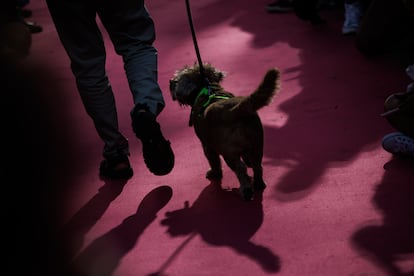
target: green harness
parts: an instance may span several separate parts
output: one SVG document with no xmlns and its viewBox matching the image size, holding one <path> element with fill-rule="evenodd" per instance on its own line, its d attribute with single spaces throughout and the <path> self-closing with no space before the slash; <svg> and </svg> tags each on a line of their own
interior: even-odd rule
<svg viewBox="0 0 414 276">
<path fill-rule="evenodd" d="M 229 99 L 229 97 L 227 96 L 222 96 L 214 94 L 210 94 L 210 89 L 205 87 L 201 89 L 201 90 L 197 96 L 195 100 L 196 103 L 199 98 L 199 97 L 204 95 L 207 96 L 208 96 L 208 100 L 203 104 L 203 108 L 205 108 L 210 104 L 212 100 L 217 99 Z"/>
<path fill-rule="evenodd" d="M 217 95 L 211 92 L 210 88 L 205 87 L 201 89 L 194 102 L 195 103 L 198 101 L 201 96 L 208 96 L 207 100 L 203 103 L 202 107 L 198 112 L 196 115 L 198 116 L 196 117 L 201 117 L 203 112 L 208 105 L 210 105 L 213 100 L 218 99 L 227 99 L 231 98 L 229 96 L 225 96 Z M 195 114 L 193 109 L 191 112 L 191 115 L 189 125 L 192 126 L 192 119 Z"/>
</svg>

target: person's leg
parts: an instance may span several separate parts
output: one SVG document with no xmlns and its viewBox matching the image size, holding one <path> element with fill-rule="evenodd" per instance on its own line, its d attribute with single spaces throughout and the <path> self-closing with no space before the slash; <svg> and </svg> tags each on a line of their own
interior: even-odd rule
<svg viewBox="0 0 414 276">
<path fill-rule="evenodd" d="M 105 67 L 106 54 L 103 39 L 96 22 L 96 11 L 89 1 L 47 0 L 48 7 L 61 41 L 70 59 L 72 72 L 75 75 L 77 87 L 86 110 L 93 121 L 98 134 L 104 143 L 103 156 L 108 159 L 119 159 L 121 156 L 124 160 L 129 154 L 128 140 L 120 133 L 118 127 L 118 120 L 113 92 L 106 74 Z"/>
<path fill-rule="evenodd" d="M 360 22 L 362 15 L 363 11 L 363 7 L 361 1 L 359 0 L 344 0 L 344 21 L 342 29 L 342 34 L 347 35 L 351 35 L 356 34 L 359 28 Z"/>
<path fill-rule="evenodd" d="M 116 52 L 123 57 L 125 70 L 135 105 L 145 106 L 151 113 L 157 115 L 161 112 L 165 105 L 162 92 L 159 86 L 157 78 L 157 51 L 153 45 L 155 38 L 155 33 L 154 24 L 152 19 L 145 8 L 143 0 L 119 0 L 115 2 L 109 1 L 98 11 L 101 20 L 109 34 L 114 45 Z"/>
<path fill-rule="evenodd" d="M 153 45 L 155 38 L 155 30 L 153 21 L 144 5 L 144 0 L 119 0 L 115 2 L 106 0 L 102 0 L 98 13 L 101 20 L 109 34 L 117 53 L 122 56 L 124 63 L 124 67 L 132 94 L 134 103 L 134 107 L 131 112 L 132 124 L 133 129 L 137 137 L 142 141 L 144 160 L 147 166 L 151 172 L 157 175 L 164 175 L 168 173 L 172 170 L 174 163 L 174 155 L 170 146 L 170 142 L 164 138 L 159 124 L 156 119 L 165 106 L 163 95 L 158 83 L 157 76 L 157 51 Z"/>
</svg>

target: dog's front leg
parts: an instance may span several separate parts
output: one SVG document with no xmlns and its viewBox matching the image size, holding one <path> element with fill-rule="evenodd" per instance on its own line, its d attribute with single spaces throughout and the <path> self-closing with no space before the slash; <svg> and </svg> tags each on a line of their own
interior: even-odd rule
<svg viewBox="0 0 414 276">
<path fill-rule="evenodd" d="M 206 178 L 210 180 L 221 180 L 223 175 L 222 173 L 221 162 L 219 155 L 213 150 L 207 146 L 203 145 L 203 147 L 204 153 L 209 163 L 210 167 L 206 174 Z"/>
</svg>

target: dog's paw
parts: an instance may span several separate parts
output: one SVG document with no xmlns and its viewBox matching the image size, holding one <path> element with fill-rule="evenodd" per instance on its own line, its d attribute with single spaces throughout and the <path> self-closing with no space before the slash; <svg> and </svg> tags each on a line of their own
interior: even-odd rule
<svg viewBox="0 0 414 276">
<path fill-rule="evenodd" d="M 210 180 L 221 180 L 223 176 L 222 171 L 223 170 L 216 170 L 210 169 L 206 174 L 206 178 Z"/>
</svg>

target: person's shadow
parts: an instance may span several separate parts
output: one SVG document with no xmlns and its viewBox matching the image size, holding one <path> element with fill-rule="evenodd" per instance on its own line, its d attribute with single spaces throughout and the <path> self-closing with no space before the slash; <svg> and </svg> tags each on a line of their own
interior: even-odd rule
<svg viewBox="0 0 414 276">
<path fill-rule="evenodd" d="M 71 218 L 65 225 L 61 231 L 62 241 L 64 244 L 66 259 L 70 260 L 78 254 L 83 245 L 84 237 L 94 225 L 98 222 L 109 206 L 111 202 L 117 198 L 121 193 L 127 181 L 125 180 L 115 180 L 103 179 L 104 184 L 92 198 L 81 208 Z"/>
<path fill-rule="evenodd" d="M 280 270 L 279 257 L 274 254 L 270 249 L 262 245 L 256 244 L 250 241 L 252 237 L 260 227 L 263 221 L 262 198 L 262 194 L 256 194 L 252 201 L 246 202 L 241 199 L 238 189 L 227 190 L 221 189 L 221 183 L 212 181 L 201 193 L 196 201 L 190 207 L 187 201 L 183 209 L 175 210 L 171 212 L 167 212 L 166 218 L 160 222 L 169 229 L 166 231 L 172 236 L 182 236 L 186 235 L 191 236 L 199 234 L 205 242 L 215 246 L 227 246 L 233 249 L 239 253 L 247 256 L 254 260 L 267 272 L 276 272 Z M 158 271 L 155 275 L 160 275 L 164 271 Z M 165 266 L 160 269 L 165 269 Z"/>
<path fill-rule="evenodd" d="M 383 219 L 382 224 L 368 225 L 359 230 L 353 235 L 352 240 L 355 246 L 379 266 L 383 268 L 389 275 L 414 275 L 414 237 L 414 161 L 395 158 L 384 165 L 385 173 L 381 183 L 377 187 L 373 200 L 375 204 L 383 213 Z"/>
<path fill-rule="evenodd" d="M 123 256 L 133 248 L 141 234 L 143 233 L 147 226 L 155 220 L 157 212 L 165 206 L 171 198 L 173 193 L 171 187 L 167 186 L 161 186 L 154 189 L 144 197 L 137 209 L 136 213 L 124 219 L 122 223 L 105 234 L 98 238 L 76 256 L 71 265 L 71 276 L 92 275 L 111 276 L 119 264 Z M 115 193 L 108 193 L 107 196 L 117 194 Z"/>
</svg>

